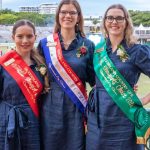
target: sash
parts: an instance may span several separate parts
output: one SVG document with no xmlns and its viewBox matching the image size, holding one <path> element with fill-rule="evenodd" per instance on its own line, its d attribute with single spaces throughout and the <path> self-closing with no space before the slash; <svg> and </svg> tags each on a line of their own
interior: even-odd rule
<svg viewBox="0 0 150 150">
<path fill-rule="evenodd" d="M 65 91 L 72 101 L 79 109 L 83 114 L 85 112 L 85 108 L 87 104 L 87 95 L 86 90 L 83 84 L 79 78 L 71 68 L 68 64 L 64 58 L 62 54 L 62 51 L 58 35 L 56 32 L 55 34 L 51 34 L 51 35 L 47 37 L 47 46 L 44 41 L 41 41 L 42 46 L 43 48 L 44 54 L 46 61 L 48 67 L 50 72 L 54 77 L 56 81 L 64 91 Z"/>
<path fill-rule="evenodd" d="M 41 92 L 43 87 L 41 83 L 32 70 L 27 65 L 20 56 L 21 55 L 18 55 L 16 51 L 12 50 L 0 58 L 0 63 L 3 67 L 13 78 L 17 83 L 23 93 L 31 108 L 34 113 L 38 118 L 39 116 L 39 114 L 37 102 L 37 98 Z"/>
<path fill-rule="evenodd" d="M 129 84 L 120 73 L 109 58 L 107 54 L 105 41 L 103 41 L 96 46 L 94 54 L 94 68 L 97 76 L 105 88 L 106 90 L 112 98 L 112 99 L 125 114 L 134 124 L 135 126 L 135 132 L 137 139 L 137 144 L 146 144 L 148 141 L 150 133 L 150 116 L 146 110 L 143 107 L 140 101 L 133 90 Z"/>
</svg>

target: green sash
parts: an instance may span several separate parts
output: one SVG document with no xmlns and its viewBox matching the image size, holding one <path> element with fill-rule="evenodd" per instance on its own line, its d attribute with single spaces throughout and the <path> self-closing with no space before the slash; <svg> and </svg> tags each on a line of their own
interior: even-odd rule
<svg viewBox="0 0 150 150">
<path fill-rule="evenodd" d="M 135 131 L 137 139 L 137 144 L 147 144 L 149 138 L 150 132 L 150 116 L 146 110 L 143 107 L 140 101 L 133 90 L 129 84 L 120 73 L 109 58 L 107 54 L 106 47 L 106 43 L 107 42 L 103 41 L 96 46 L 94 54 L 94 68 L 97 76 L 105 88 L 106 90 L 112 98 L 112 99 L 118 106 L 134 124 L 135 126 Z"/>
</svg>

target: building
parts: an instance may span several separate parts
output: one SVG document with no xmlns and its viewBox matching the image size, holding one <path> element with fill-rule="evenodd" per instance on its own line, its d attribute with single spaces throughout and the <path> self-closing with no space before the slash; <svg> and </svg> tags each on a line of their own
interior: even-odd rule
<svg viewBox="0 0 150 150">
<path fill-rule="evenodd" d="M 150 43 L 150 27 L 144 27 L 141 23 L 140 26 L 136 27 L 134 27 L 134 32 L 139 41 L 139 42 L 143 44 L 144 43 Z"/>
<path fill-rule="evenodd" d="M 19 8 L 19 12 L 30 12 L 39 13 L 39 7 L 29 6 L 20 6 Z"/>
<path fill-rule="evenodd" d="M 92 20 L 97 19 L 98 20 L 102 20 L 104 18 L 102 16 L 94 15 L 90 16 L 92 15 L 85 15 L 84 18 L 86 20 Z"/>
<path fill-rule="evenodd" d="M 20 6 L 19 8 L 19 12 L 33 12 L 43 14 L 55 14 L 56 12 L 56 11 L 58 4 L 56 3 L 52 4 L 51 2 L 51 4 L 47 3 L 42 3 L 44 4 L 40 4 L 39 6 Z"/>
<path fill-rule="evenodd" d="M 100 17 L 89 17 L 85 16 L 87 17 L 83 17 L 87 19 L 84 20 L 84 27 L 85 33 L 101 33 L 101 28 L 100 28 L 102 23 L 102 19 L 101 15 Z M 137 38 L 139 42 L 139 43 L 143 44 L 145 43 L 150 45 L 150 27 L 144 27 L 141 23 L 138 27 L 134 27 L 134 33 Z M 98 21 L 94 22 L 95 18 Z"/>
<path fill-rule="evenodd" d="M 39 13 L 42 14 L 55 14 L 56 12 L 56 10 L 58 6 L 58 4 L 50 4 L 44 3 L 46 4 L 41 4 L 39 7 Z"/>
<path fill-rule="evenodd" d="M 88 32 L 97 33 L 101 32 L 100 29 L 100 28 L 102 21 L 102 16 L 84 16 L 84 27 L 85 33 L 90 33 Z"/>
</svg>

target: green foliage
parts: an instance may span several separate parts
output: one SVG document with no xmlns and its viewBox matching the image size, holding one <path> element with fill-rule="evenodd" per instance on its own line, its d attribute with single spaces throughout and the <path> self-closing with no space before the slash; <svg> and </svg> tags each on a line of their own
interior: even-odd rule
<svg viewBox="0 0 150 150">
<path fill-rule="evenodd" d="M 9 25 L 13 24 L 14 22 L 20 19 L 28 19 L 33 22 L 36 26 L 46 26 L 50 24 L 54 24 L 55 16 L 56 15 L 47 15 L 35 13 L 17 12 L 15 12 L 9 9 L 4 9 L 6 10 L 1 10 L 0 13 L 0 24 L 4 24 Z M 142 22 L 143 26 L 150 26 L 150 11 L 137 11 L 129 10 L 130 15 L 133 21 L 134 26 L 139 26 Z M 97 24 L 98 23 L 96 19 L 93 19 L 93 24 Z"/>
<path fill-rule="evenodd" d="M 46 14 L 42 15 L 42 16 L 45 22 L 45 25 L 51 25 L 52 24 L 53 26 L 55 19 L 55 15 L 51 15 Z"/>
<path fill-rule="evenodd" d="M 99 24 L 99 20 L 97 19 L 93 19 L 93 23 L 95 26 L 98 22 Z"/>
<path fill-rule="evenodd" d="M 27 19 L 31 21 L 32 22 L 37 26 L 45 25 L 44 22 L 45 24 L 44 19 L 41 14 L 40 16 L 38 13 L 36 13 L 22 12 L 17 14 L 18 18 L 18 20 L 23 19 Z"/>
<path fill-rule="evenodd" d="M 25 12 L 14 12 L 8 9 L 4 9 L 6 10 L 1 10 L 0 13 L 0 24 L 5 25 L 10 25 L 14 24 L 17 20 L 23 19 L 27 19 L 34 23 L 37 26 L 47 26 L 49 24 L 54 24 L 54 19 L 55 15 L 47 15 L 35 13 Z"/>
<path fill-rule="evenodd" d="M 7 14 L 9 13 L 1 15 L 0 16 L 0 24 L 7 25 L 14 24 L 16 22 L 17 18 L 17 16 L 13 14 Z"/>
<path fill-rule="evenodd" d="M 5 10 L 0 10 L 0 13 L 3 14 L 14 14 L 15 12 L 10 9 L 3 9 Z"/>
<path fill-rule="evenodd" d="M 143 26 L 150 26 L 150 11 L 137 11 L 129 10 L 130 15 L 132 19 L 134 25 L 137 26 L 139 26 L 142 22 Z"/>
</svg>

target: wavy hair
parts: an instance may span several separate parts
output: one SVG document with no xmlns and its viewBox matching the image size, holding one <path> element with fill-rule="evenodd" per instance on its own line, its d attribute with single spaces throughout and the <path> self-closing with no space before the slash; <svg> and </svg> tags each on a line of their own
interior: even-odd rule
<svg viewBox="0 0 150 150">
<path fill-rule="evenodd" d="M 124 33 L 124 37 L 126 41 L 128 46 L 130 46 L 136 43 L 137 43 L 136 37 L 133 35 L 134 30 L 133 28 L 133 24 L 130 16 L 127 10 L 123 5 L 119 4 L 114 4 L 109 7 L 107 9 L 104 14 L 103 20 L 102 23 L 102 32 L 103 32 L 105 37 L 108 37 L 109 35 L 108 31 L 107 30 L 105 25 L 105 21 L 107 14 L 107 12 L 111 9 L 121 9 L 123 11 L 126 21 L 126 27 Z"/>
</svg>

